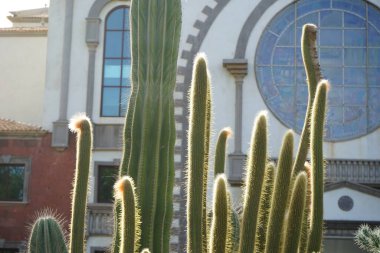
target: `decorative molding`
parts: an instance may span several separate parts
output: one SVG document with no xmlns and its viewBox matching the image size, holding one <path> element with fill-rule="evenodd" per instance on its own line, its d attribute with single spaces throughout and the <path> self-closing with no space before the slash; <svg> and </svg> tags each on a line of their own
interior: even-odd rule
<svg viewBox="0 0 380 253">
<path fill-rule="evenodd" d="M 277 1 L 278 0 L 261 0 L 253 10 L 245 22 L 240 32 L 238 40 L 235 51 L 235 55 L 234 58 L 239 59 L 243 59 L 246 57 L 246 53 L 248 42 L 248 41 L 253 30 L 258 21 L 269 7 Z"/>
<path fill-rule="evenodd" d="M 112 204 L 88 204 L 87 212 L 88 212 L 87 218 L 88 220 L 87 224 L 88 228 L 86 231 L 87 233 L 87 237 L 90 236 L 111 236 L 113 231 L 113 221 Z"/>
<path fill-rule="evenodd" d="M 52 143 L 52 147 L 59 148 L 67 148 L 68 146 L 69 139 L 68 120 L 64 119 L 66 120 L 60 120 L 53 122 L 53 126 Z"/>
<path fill-rule="evenodd" d="M 371 195 L 375 197 L 380 198 L 380 190 L 361 184 L 345 181 L 341 181 L 339 182 L 331 183 L 327 183 L 325 187 L 325 192 L 331 191 L 342 188 L 347 188 L 366 194 Z"/>
<path fill-rule="evenodd" d="M 333 182 L 346 181 L 353 182 L 359 184 L 376 185 L 380 185 L 380 160 L 346 160 L 339 159 L 335 160 L 327 160 L 326 162 L 327 168 L 326 172 L 327 182 Z"/>
<path fill-rule="evenodd" d="M 333 159 L 328 159 L 326 162 L 326 185 L 325 190 L 327 191 L 335 189 L 343 186 L 369 194 L 374 195 L 376 190 L 369 191 L 371 188 L 364 185 L 373 186 L 380 186 L 380 160 L 355 160 Z M 230 183 L 234 185 L 240 185 L 244 182 L 242 178 L 246 156 L 245 154 L 238 156 L 231 154 L 229 156 L 231 160 L 241 160 L 239 161 L 230 161 L 229 166 L 235 166 L 234 167 L 229 167 L 230 173 L 231 173 L 231 168 L 233 168 L 232 173 L 229 176 Z M 278 158 L 271 158 L 270 160 L 276 163 Z M 231 163 L 237 164 L 235 165 L 231 165 Z M 360 186 L 357 184 L 365 184 Z M 237 167 L 239 163 L 241 166 Z"/>
<path fill-rule="evenodd" d="M 246 59 L 224 59 L 223 61 L 223 65 L 236 80 L 242 80 L 247 75 L 248 69 L 248 60 Z"/>
<path fill-rule="evenodd" d="M 234 150 L 233 154 L 238 155 L 242 155 L 242 123 L 243 107 L 242 109 L 243 101 L 243 86 L 244 78 L 247 74 L 248 70 L 248 63 L 246 59 L 223 59 L 223 66 L 228 70 L 230 74 L 234 76 L 235 80 L 235 127 L 234 131 L 235 135 L 234 142 Z M 231 171 L 235 167 L 230 167 Z M 234 161 L 236 160 L 231 160 Z M 233 165 L 235 164 L 230 164 Z"/>
</svg>

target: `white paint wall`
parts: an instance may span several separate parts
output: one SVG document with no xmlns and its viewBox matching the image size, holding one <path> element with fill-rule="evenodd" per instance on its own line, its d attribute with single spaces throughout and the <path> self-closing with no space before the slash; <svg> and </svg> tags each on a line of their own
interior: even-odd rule
<svg viewBox="0 0 380 253">
<path fill-rule="evenodd" d="M 324 220 L 346 220 L 369 221 L 376 221 L 380 220 L 380 213 L 377 211 L 380 210 L 380 198 L 376 197 L 356 191 L 346 187 L 338 189 L 329 191 L 324 193 Z M 339 208 L 338 203 L 339 198 L 343 196 L 348 196 L 352 198 L 354 203 L 353 208 L 349 211 L 344 211 Z"/>
<path fill-rule="evenodd" d="M 46 48 L 47 40 L 46 36 L 0 36 L 0 99 L 1 103 L 0 110 L 0 118 L 6 118 L 33 124 L 40 126 L 42 125 L 44 83 L 45 77 Z"/>
</svg>

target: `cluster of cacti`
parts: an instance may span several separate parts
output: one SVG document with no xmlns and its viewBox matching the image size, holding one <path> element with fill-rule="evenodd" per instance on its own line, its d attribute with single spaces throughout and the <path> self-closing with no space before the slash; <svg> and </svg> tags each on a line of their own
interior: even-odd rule
<svg viewBox="0 0 380 253">
<path fill-rule="evenodd" d="M 377 227 L 373 229 L 372 229 L 367 225 L 365 224 L 360 226 L 359 230 L 356 232 L 355 239 L 356 244 L 362 249 L 367 251 L 371 253 L 379 253 L 380 251 L 380 227 Z"/>
<path fill-rule="evenodd" d="M 267 141 L 267 118 L 265 113 L 260 113 L 255 120 L 246 168 L 247 173 L 244 192 L 242 213 L 239 219 L 231 206 L 231 199 L 226 178 L 223 174 L 228 130 L 223 130 L 219 137 L 215 159 L 215 181 L 213 207 L 211 220 L 206 206 L 207 178 L 209 163 L 211 108 L 211 86 L 205 57 L 201 54 L 195 58 L 190 97 L 190 107 L 188 140 L 187 227 L 187 253 L 258 252 L 274 253 L 279 252 L 321 252 L 323 227 L 322 220 L 324 163 L 322 153 L 324 119 L 328 84 L 322 80 L 316 55 L 316 27 L 310 24 L 303 27 L 302 52 L 306 69 L 309 88 L 309 102 L 300 143 L 296 157 L 293 162 L 293 132 L 289 131 L 285 134 L 277 166 L 268 161 Z M 172 195 L 174 179 L 174 156 L 175 128 L 173 95 L 176 77 L 176 68 L 181 20 L 181 9 L 180 0 L 134 0 L 131 5 L 132 87 L 124 128 L 124 148 L 118 181 L 115 187 L 114 224 L 114 237 L 111 251 L 123 253 L 169 252 L 169 241 L 172 216 Z M 78 135 L 77 165 L 74 185 L 69 252 L 85 252 L 84 240 L 89 168 L 91 155 L 92 139 L 91 122 L 86 118 L 82 118 L 73 125 Z M 304 164 L 310 147 L 311 153 L 311 165 Z M 33 233 L 29 245 L 39 243 Z M 30 252 L 35 252 L 30 246 Z"/>
<path fill-rule="evenodd" d="M 237 252 L 241 253 L 252 252 L 264 252 L 268 253 L 281 252 L 321 252 L 323 225 L 323 193 L 324 161 L 322 153 L 323 133 L 328 83 L 323 80 L 319 80 L 321 75 L 316 54 L 316 27 L 312 25 L 305 25 L 303 29 L 302 44 L 302 51 L 307 73 L 310 97 L 303 132 L 295 161 L 293 162 L 294 134 L 291 130 L 285 134 L 276 169 L 274 165 L 268 162 L 267 143 L 267 119 L 265 113 L 261 113 L 257 116 L 254 126 L 246 168 L 246 176 L 240 227 L 239 246 Z M 205 184 L 207 177 L 210 113 L 210 105 L 211 101 L 209 81 L 206 60 L 200 55 L 195 59 L 192 85 L 190 95 L 190 112 L 188 158 L 187 227 L 187 253 L 228 252 L 234 252 L 231 246 L 232 238 L 231 206 L 225 206 L 229 204 L 229 194 L 226 188 L 227 183 L 225 177 L 220 175 L 225 169 L 217 166 L 224 166 L 219 157 L 215 159 L 215 175 L 218 175 L 215 184 L 211 231 L 208 231 L 208 216 L 204 214 L 206 197 Z M 221 148 L 225 148 L 223 134 L 217 144 L 216 157 L 220 156 Z M 310 172 L 305 160 L 310 146 L 311 158 Z"/>
</svg>

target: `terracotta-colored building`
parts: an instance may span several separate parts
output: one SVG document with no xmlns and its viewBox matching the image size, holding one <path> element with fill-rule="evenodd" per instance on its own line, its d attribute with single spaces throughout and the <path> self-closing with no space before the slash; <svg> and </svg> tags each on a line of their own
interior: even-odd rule
<svg viewBox="0 0 380 253">
<path fill-rule="evenodd" d="M 0 119 L 0 252 L 17 252 L 24 247 L 28 237 L 28 226 L 32 223 L 38 212 L 46 209 L 50 209 L 59 214 L 68 222 L 70 218 L 70 195 L 75 164 L 75 136 L 70 134 L 69 139 L 69 146 L 65 149 L 56 149 L 51 146 L 51 134 L 39 127 L 9 120 Z"/>
</svg>

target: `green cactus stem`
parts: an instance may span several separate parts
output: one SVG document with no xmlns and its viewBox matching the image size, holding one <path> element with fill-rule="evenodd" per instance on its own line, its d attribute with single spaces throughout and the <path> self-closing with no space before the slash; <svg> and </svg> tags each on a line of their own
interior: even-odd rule
<svg viewBox="0 0 380 253">
<path fill-rule="evenodd" d="M 301 234 L 302 230 L 300 229 L 302 226 L 305 204 L 306 200 L 307 182 L 307 177 L 305 172 L 300 172 L 295 181 L 294 188 L 292 192 L 291 201 L 288 213 L 288 217 L 285 226 L 285 231 L 283 241 L 284 244 L 282 248 L 282 253 L 297 253 L 300 242 Z"/>
<path fill-rule="evenodd" d="M 140 219 L 138 207 L 138 201 L 135 195 L 135 188 L 134 183 L 132 177 L 124 176 L 116 182 L 115 187 L 115 197 L 121 201 L 122 211 L 120 219 L 120 233 L 121 237 L 120 248 L 120 253 L 136 253 L 139 247 L 140 235 Z"/>
<path fill-rule="evenodd" d="M 89 175 L 93 138 L 92 129 L 92 125 L 89 119 L 84 115 L 78 115 L 71 118 L 70 129 L 77 134 L 77 145 L 76 166 L 72 199 L 72 213 L 71 217 L 69 249 L 71 253 L 81 253 L 85 252 L 85 247 L 84 243 L 85 239 L 85 218 L 87 207 L 87 198 Z"/>
<path fill-rule="evenodd" d="M 265 252 L 266 239 L 266 235 L 269 215 L 270 211 L 272 198 L 273 188 L 275 176 L 275 166 L 273 163 L 269 163 L 266 169 L 264 183 L 260 202 L 257 229 L 255 243 L 256 241 L 255 252 L 257 253 L 261 253 Z"/>
<path fill-rule="evenodd" d="M 215 179 L 218 174 L 223 174 L 225 169 L 225 162 L 226 146 L 227 138 L 232 135 L 232 130 L 229 128 L 223 128 L 219 134 L 216 146 L 215 156 L 214 167 L 214 175 Z"/>
<path fill-rule="evenodd" d="M 217 176 L 215 183 L 214 190 L 213 211 L 213 215 L 211 227 L 210 244 L 210 253 L 225 253 L 231 251 L 231 234 L 232 230 L 231 223 L 231 210 L 228 192 L 227 189 L 227 180 L 223 174 Z"/>
<path fill-rule="evenodd" d="M 281 149 L 280 154 L 278 165 L 278 169 L 275 182 L 274 188 L 269 219 L 266 242 L 265 252 L 267 253 L 280 252 L 281 242 L 281 237 L 284 225 L 285 214 L 289 192 L 290 181 L 291 177 L 292 162 L 293 156 L 293 148 L 294 142 L 293 131 L 289 130 L 285 135 L 283 141 Z"/>
<path fill-rule="evenodd" d="M 187 212 L 187 222 L 188 226 L 187 233 L 187 253 L 201 253 L 204 249 L 203 242 L 204 229 L 206 226 L 203 222 L 207 219 L 204 217 L 205 195 L 204 197 L 205 190 L 203 189 L 205 185 L 204 179 L 208 177 L 204 176 L 206 154 L 207 154 L 205 141 L 207 137 L 207 122 L 208 92 L 210 83 L 207 68 L 207 64 L 204 55 L 198 54 L 194 61 L 194 65 L 193 74 L 190 97 L 190 118 L 188 144 L 188 167 Z"/>
<path fill-rule="evenodd" d="M 313 185 L 312 194 L 312 199 L 311 224 L 308 248 L 308 252 L 320 252 L 322 247 L 323 225 L 323 202 L 325 167 L 324 169 L 323 148 L 323 142 L 324 126 L 326 110 L 327 91 L 329 86 L 328 80 L 321 80 L 317 88 L 316 96 L 313 107 L 311 122 L 311 141 L 310 145 L 311 149 L 311 161 Z"/>
<path fill-rule="evenodd" d="M 33 225 L 28 243 L 28 253 L 49 253 L 53 252 L 58 253 L 67 253 L 65 237 L 60 225 L 61 221 L 53 216 L 45 214 L 37 218 L 37 219 Z"/>
<path fill-rule="evenodd" d="M 317 36 L 317 27 L 312 24 L 306 24 L 303 26 L 301 39 L 302 55 L 307 79 L 308 89 L 308 103 L 303 128 L 293 169 L 293 178 L 295 178 L 299 172 L 304 169 L 304 163 L 307 157 L 308 152 L 309 148 L 310 138 L 310 122 L 313 102 L 314 102 L 315 93 L 318 83 L 321 79 L 321 73 L 316 46 Z"/>
<path fill-rule="evenodd" d="M 245 185 L 243 210 L 240 234 L 240 240 L 239 253 L 254 252 L 255 242 L 255 238 L 258 216 L 260 198 L 262 187 L 267 159 L 267 122 L 266 113 L 261 112 L 256 118 L 254 128 L 252 133 L 250 150 L 247 165 L 247 176 Z"/>
<path fill-rule="evenodd" d="M 127 111 L 124 130 L 124 139 L 123 156 L 119 172 L 120 176 L 127 174 L 132 177 L 136 185 L 136 192 L 139 197 L 140 202 L 142 222 L 141 227 L 141 248 L 148 248 L 156 253 L 168 252 L 169 244 L 169 233 L 172 216 L 172 196 L 174 180 L 174 146 L 175 142 L 174 107 L 173 94 L 175 85 L 181 21 L 181 0 L 133 0 L 131 4 L 131 18 L 132 92 Z M 113 252 L 117 253 L 120 246 L 118 240 L 120 236 L 117 226 L 114 232 Z M 120 213 L 119 203 L 115 201 L 115 223 Z"/>
<path fill-rule="evenodd" d="M 311 206 L 312 188 L 311 173 L 312 173 L 310 164 L 307 161 L 305 164 L 305 170 L 307 177 L 307 187 L 306 198 L 302 227 L 301 236 L 299 248 L 299 252 L 305 252 L 307 251 L 310 228 L 310 222 Z"/>
</svg>

